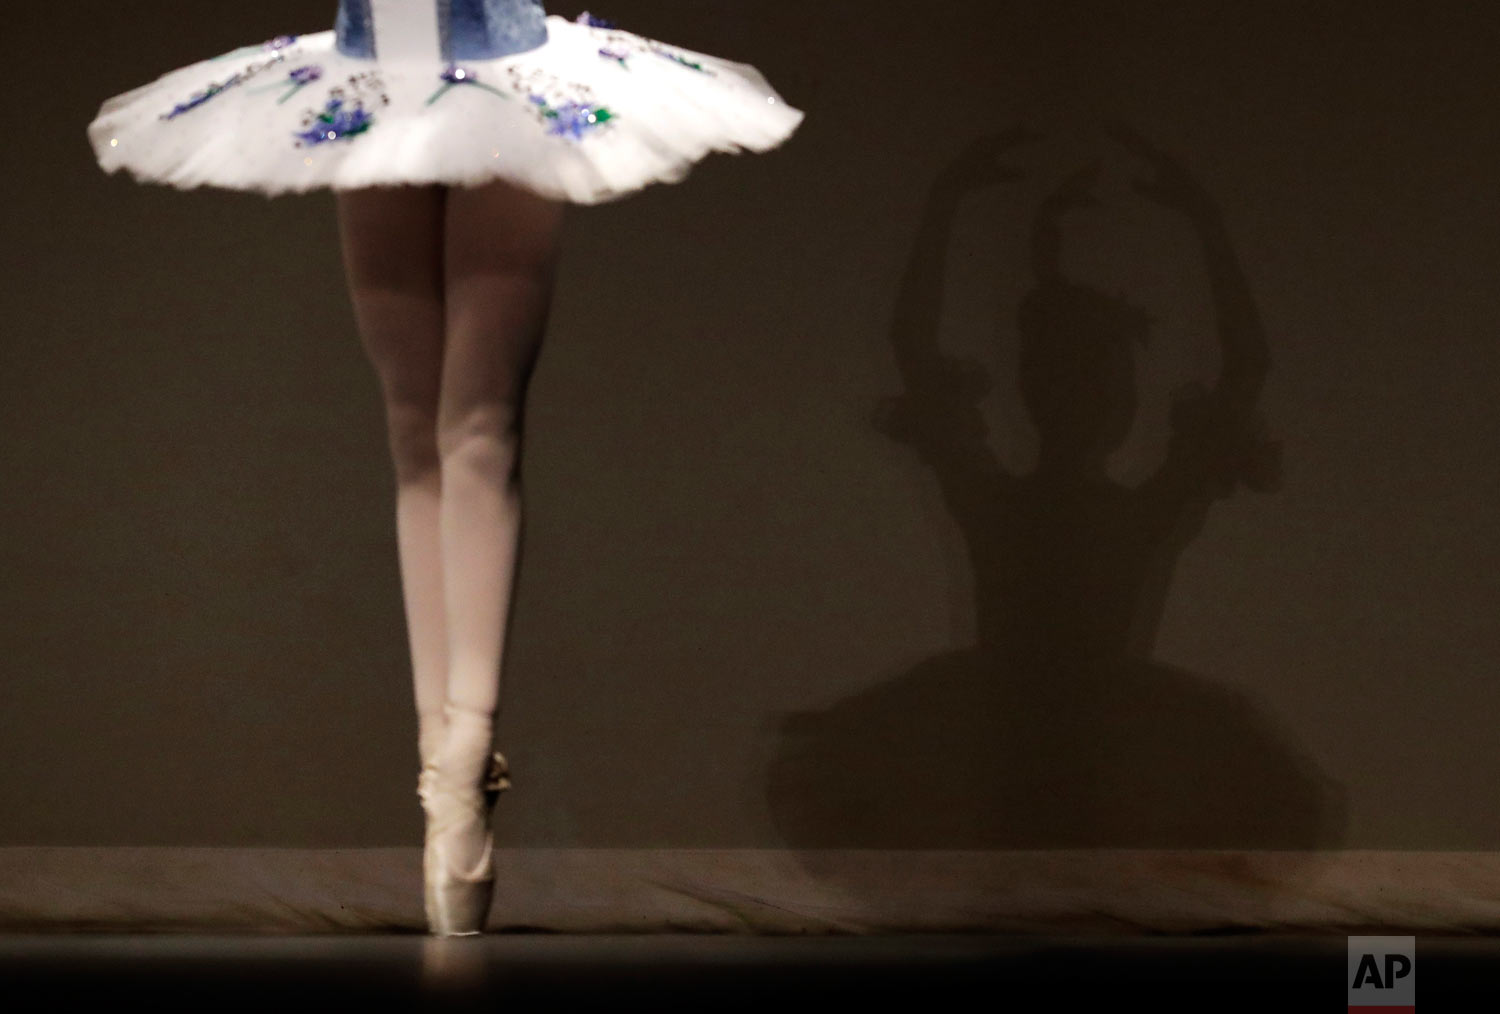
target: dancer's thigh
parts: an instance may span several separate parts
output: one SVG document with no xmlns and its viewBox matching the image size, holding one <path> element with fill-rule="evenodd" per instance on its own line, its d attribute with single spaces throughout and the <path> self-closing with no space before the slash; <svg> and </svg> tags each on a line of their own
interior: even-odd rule
<svg viewBox="0 0 1500 1014">
<path fill-rule="evenodd" d="M 502 180 L 478 187 L 450 189 L 446 208 L 445 281 L 447 320 L 440 431 L 459 437 L 470 427 L 516 426 L 547 321 L 565 206 Z"/>
<path fill-rule="evenodd" d="M 445 193 L 442 187 L 376 187 L 335 193 L 346 277 L 362 342 L 370 360 L 382 380 L 391 408 L 427 414 L 429 425 L 437 410 L 445 336 L 444 319 L 443 245 Z"/>
</svg>

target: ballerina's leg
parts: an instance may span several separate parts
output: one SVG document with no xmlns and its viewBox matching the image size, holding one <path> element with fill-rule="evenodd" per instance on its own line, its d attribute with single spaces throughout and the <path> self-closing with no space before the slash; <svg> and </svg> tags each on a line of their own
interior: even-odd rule
<svg viewBox="0 0 1500 1014">
<path fill-rule="evenodd" d="M 440 531 L 440 461 L 437 445 L 437 422 L 444 343 L 443 239 L 445 192 L 439 187 L 386 187 L 337 192 L 336 197 L 346 276 L 361 340 L 383 390 L 389 445 L 395 471 L 397 541 L 422 763 L 434 763 L 442 738 L 448 659 Z"/>
<path fill-rule="evenodd" d="M 548 322 L 564 206 L 501 180 L 475 188 L 454 188 L 448 192 L 445 262 L 447 336 L 438 419 L 438 442 L 442 473 L 441 521 L 444 587 L 448 627 L 447 700 L 453 714 L 465 715 L 464 728 L 449 727 L 465 741 L 451 742 L 443 761 L 459 784 L 472 784 L 482 769 L 490 748 L 522 528 L 520 469 L 525 396 Z M 476 856 L 484 841 L 478 836 L 451 856 L 460 867 Z"/>
</svg>

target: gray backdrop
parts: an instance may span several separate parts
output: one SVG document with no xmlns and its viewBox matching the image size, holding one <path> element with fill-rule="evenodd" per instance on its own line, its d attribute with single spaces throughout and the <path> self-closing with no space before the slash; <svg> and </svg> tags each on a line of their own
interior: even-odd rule
<svg viewBox="0 0 1500 1014">
<path fill-rule="evenodd" d="M 766 156 L 714 157 L 682 184 L 571 213 L 554 318 L 531 390 L 525 453 L 526 527 L 498 736 L 515 776 L 497 831 L 502 846 L 987 848 L 1075 846 L 1482 849 L 1500 844 L 1495 752 L 1497 379 L 1497 22 L 1484 4 L 970 1 L 926 5 L 619 0 L 601 13 L 642 34 L 755 64 L 808 119 L 786 148 Z M 179 65 L 272 35 L 330 27 L 332 0 L 207 5 L 29 5 L 8 15 L 13 36 L 0 90 L 7 120 L 0 469 L 0 844 L 379 846 L 419 841 L 415 740 L 381 405 L 343 292 L 331 198 L 177 192 L 99 173 L 83 134 L 100 101 Z M 1108 471 L 1123 488 L 1143 482 L 1165 457 L 1173 392 L 1220 369 L 1210 279 L 1242 271 L 1270 351 L 1260 413 L 1282 453 L 1274 489 L 1237 488 L 1164 525 L 1155 541 L 1078 535 L 1116 531 L 1128 498 L 1102 491 L 1081 516 L 1007 512 L 959 458 L 1029 474 L 1038 436 L 1017 389 L 1017 303 L 1033 284 L 1028 246 L 1039 207 L 1070 173 L 1099 158 L 1098 204 L 1065 217 L 1061 258 L 1070 278 L 1149 313 L 1150 343 L 1136 346 L 1136 413 Z M 1098 127 L 1115 118 L 1169 152 L 1206 190 L 1231 242 L 1206 252 L 1191 221 L 1131 189 L 1150 170 Z M 1082 640 L 1099 614 L 1040 604 L 1047 554 L 1106 583 L 1091 604 L 1130 624 L 1129 648 L 1098 656 L 1016 659 L 1015 639 Z M 1014 150 L 1019 177 L 963 196 L 950 231 L 928 221 L 930 187 L 973 141 L 1021 125 L 1045 135 Z M 891 439 L 882 400 L 913 390 L 930 412 L 915 444 Z M 980 437 L 957 411 L 977 371 L 932 371 L 940 355 L 969 360 L 990 377 Z M 926 365 L 902 375 L 898 342 Z"/>
</svg>

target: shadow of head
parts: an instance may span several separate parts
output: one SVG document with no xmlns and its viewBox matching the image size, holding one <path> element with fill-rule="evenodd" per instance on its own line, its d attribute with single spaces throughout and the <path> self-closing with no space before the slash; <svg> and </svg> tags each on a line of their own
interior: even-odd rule
<svg viewBox="0 0 1500 1014">
<path fill-rule="evenodd" d="M 1147 341 L 1152 320 L 1146 312 L 1122 296 L 1112 296 L 1091 287 L 1055 277 L 1040 282 L 1024 296 L 1018 309 L 1019 354 L 1017 379 L 1022 401 L 1038 433 L 1042 454 L 1056 462 L 1081 464 L 1111 453 L 1123 445 L 1133 426 L 1137 409 L 1137 383 L 1134 347 Z"/>
</svg>

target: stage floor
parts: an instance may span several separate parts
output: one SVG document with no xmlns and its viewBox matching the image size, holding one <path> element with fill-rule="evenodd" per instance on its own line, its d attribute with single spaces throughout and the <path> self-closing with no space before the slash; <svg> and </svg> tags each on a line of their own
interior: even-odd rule
<svg viewBox="0 0 1500 1014">
<path fill-rule="evenodd" d="M 1108 1010 L 1129 1002 L 1153 1011 L 1342 1011 L 1346 1009 L 1347 939 L 1341 936 L 1238 935 L 1190 938 L 1051 938 L 965 935 L 776 937 L 723 935 L 572 935 L 500 934 L 443 940 L 419 935 L 250 936 L 37 934 L 0 936 L 0 993 L 5 1011 L 55 1009 L 58 1002 L 119 1003 L 146 1001 L 152 1009 L 359 1010 L 553 1010 L 560 1004 L 613 1009 L 644 1004 L 705 1010 L 824 1007 L 875 1001 L 920 1004 L 923 1010 L 1061 1011 Z M 1494 1009 L 1500 938 L 1416 936 L 1420 1010 L 1429 1013 Z"/>
</svg>

